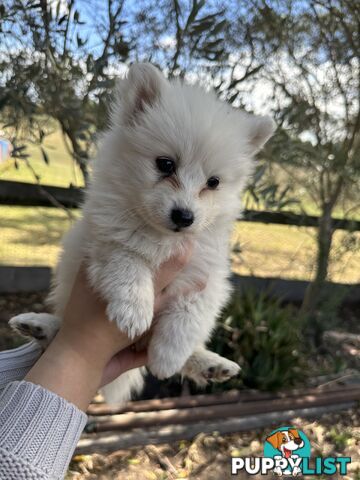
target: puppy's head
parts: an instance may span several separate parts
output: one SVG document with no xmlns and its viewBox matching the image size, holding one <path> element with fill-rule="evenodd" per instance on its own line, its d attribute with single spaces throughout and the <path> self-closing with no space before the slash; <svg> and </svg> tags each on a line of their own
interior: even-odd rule
<svg viewBox="0 0 360 480">
<path fill-rule="evenodd" d="M 304 443 L 297 429 L 293 428 L 292 429 L 281 431 L 276 432 L 270 436 L 266 439 L 274 448 L 280 450 L 284 457 L 289 458 L 292 454 L 293 451 L 303 447 Z"/>
<path fill-rule="evenodd" d="M 239 202 L 239 193 L 244 186 L 252 170 L 252 158 L 274 132 L 274 122 L 268 117 L 256 117 L 237 110 L 218 100 L 215 95 L 193 86 L 188 86 L 177 80 L 169 81 L 151 64 L 135 64 L 129 70 L 127 77 L 119 85 L 118 96 L 112 115 L 111 141 L 117 144 L 114 163 L 118 162 L 118 178 L 126 179 L 121 187 L 132 203 L 132 210 L 148 224 L 168 234 L 195 233 L 208 227 L 220 216 L 235 215 Z"/>
</svg>

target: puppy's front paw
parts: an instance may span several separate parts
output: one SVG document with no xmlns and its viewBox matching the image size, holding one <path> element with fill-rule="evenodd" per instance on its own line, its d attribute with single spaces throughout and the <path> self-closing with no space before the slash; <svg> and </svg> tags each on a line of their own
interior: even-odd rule
<svg viewBox="0 0 360 480">
<path fill-rule="evenodd" d="M 60 320 L 53 315 L 46 313 L 38 313 L 30 312 L 26 313 L 20 314 L 10 319 L 9 324 L 13 330 L 23 336 L 34 339 L 45 348 L 49 344 L 56 334 L 60 326 Z"/>
<path fill-rule="evenodd" d="M 141 335 L 149 329 L 152 321 L 153 313 L 153 309 L 152 305 L 143 304 L 139 302 L 129 303 L 127 301 L 111 301 L 107 307 L 107 314 L 110 320 L 115 322 L 120 330 L 122 331 L 131 339 Z"/>
<path fill-rule="evenodd" d="M 214 382 L 219 383 L 224 382 L 235 376 L 240 372 L 240 368 L 238 364 L 219 355 L 208 350 L 201 350 L 195 351 L 188 360 L 182 370 L 182 375 L 192 379 L 198 386 L 205 386 L 209 382 Z"/>
</svg>

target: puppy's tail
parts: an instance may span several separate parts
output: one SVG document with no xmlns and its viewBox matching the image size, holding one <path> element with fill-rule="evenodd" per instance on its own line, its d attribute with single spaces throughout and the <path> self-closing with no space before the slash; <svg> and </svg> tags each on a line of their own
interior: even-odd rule
<svg viewBox="0 0 360 480">
<path fill-rule="evenodd" d="M 112 404 L 121 404 L 126 402 L 130 400 L 132 395 L 136 393 L 140 393 L 142 391 L 144 384 L 144 376 L 147 370 L 143 367 L 130 370 L 121 375 L 116 379 L 101 389 L 101 392 L 104 396 L 107 403 Z"/>
</svg>

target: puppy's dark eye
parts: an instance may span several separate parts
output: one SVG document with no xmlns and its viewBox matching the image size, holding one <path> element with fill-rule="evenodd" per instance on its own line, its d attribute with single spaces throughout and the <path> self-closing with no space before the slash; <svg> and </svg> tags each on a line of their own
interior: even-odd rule
<svg viewBox="0 0 360 480">
<path fill-rule="evenodd" d="M 219 178 L 215 176 L 211 176 L 207 181 L 207 187 L 211 189 L 216 189 L 218 186 L 220 182 Z"/>
<path fill-rule="evenodd" d="M 168 176 L 172 175 L 175 171 L 176 169 L 176 165 L 174 160 L 168 157 L 164 156 L 160 156 L 156 158 L 156 164 L 159 171 L 167 176 Z"/>
</svg>

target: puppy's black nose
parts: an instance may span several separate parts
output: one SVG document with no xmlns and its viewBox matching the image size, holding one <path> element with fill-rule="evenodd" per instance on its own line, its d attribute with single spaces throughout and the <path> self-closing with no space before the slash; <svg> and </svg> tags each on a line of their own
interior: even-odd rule
<svg viewBox="0 0 360 480">
<path fill-rule="evenodd" d="M 172 221 L 177 227 L 182 228 L 190 226 L 193 222 L 194 221 L 194 217 L 193 213 L 189 210 L 183 209 L 173 209 L 171 212 L 171 219 Z"/>
<path fill-rule="evenodd" d="M 294 441 L 297 445 L 300 445 L 302 443 L 302 439 L 300 438 L 295 438 Z"/>
</svg>

